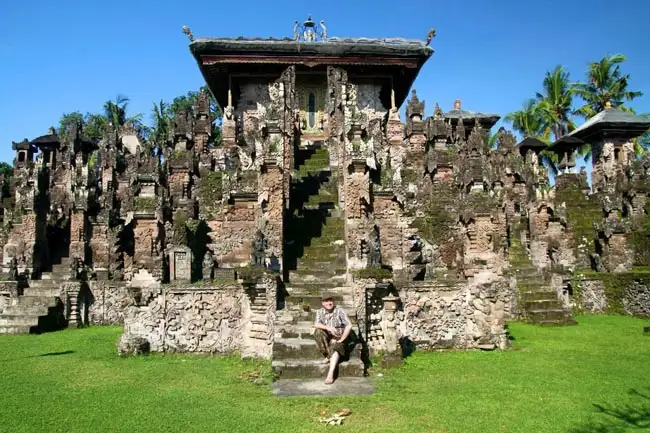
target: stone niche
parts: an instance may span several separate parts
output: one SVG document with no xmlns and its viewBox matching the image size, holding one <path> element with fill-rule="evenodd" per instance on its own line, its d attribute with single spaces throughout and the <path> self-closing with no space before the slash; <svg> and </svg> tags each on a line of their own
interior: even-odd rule
<svg viewBox="0 0 650 433">
<path fill-rule="evenodd" d="M 192 253 L 191 248 L 184 246 L 172 248 L 169 252 L 169 273 L 171 282 L 191 282 L 191 277 Z"/>
<path fill-rule="evenodd" d="M 327 114 L 325 110 L 326 89 L 327 87 L 325 73 L 316 75 L 304 75 L 298 74 L 296 78 L 296 97 L 299 110 L 299 116 L 298 121 L 301 134 L 312 137 L 326 135 L 328 121 Z"/>
</svg>

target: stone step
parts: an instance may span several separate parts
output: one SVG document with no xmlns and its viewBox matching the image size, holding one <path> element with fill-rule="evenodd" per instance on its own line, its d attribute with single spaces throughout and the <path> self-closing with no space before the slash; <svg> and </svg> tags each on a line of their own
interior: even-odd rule
<svg viewBox="0 0 650 433">
<path fill-rule="evenodd" d="M 57 286 L 51 287 L 41 286 L 43 287 L 29 287 L 24 289 L 24 295 L 32 297 L 55 297 L 60 296 L 61 288 Z"/>
<path fill-rule="evenodd" d="M 22 315 L 29 316 L 42 316 L 47 315 L 49 310 L 48 306 L 40 305 L 13 305 L 5 308 L 2 314 L 14 315 L 18 316 Z"/>
<path fill-rule="evenodd" d="M 43 272 L 41 275 L 41 280 L 48 280 L 65 281 L 70 280 L 70 274 L 69 269 L 65 271 L 47 272 Z M 39 280 L 35 280 L 33 281 L 37 281 Z"/>
<path fill-rule="evenodd" d="M 251 327 L 249 331 L 254 332 L 266 333 L 268 330 L 268 324 L 264 323 L 251 323 Z"/>
<path fill-rule="evenodd" d="M 543 300 L 527 301 L 523 303 L 525 310 L 554 310 L 561 309 L 562 306 L 557 298 L 550 300 Z"/>
<path fill-rule="evenodd" d="M 577 325 L 577 323 L 574 318 L 568 317 L 564 317 L 566 318 L 550 320 L 546 320 L 535 322 L 536 325 L 552 327 L 553 326 L 568 326 Z"/>
<path fill-rule="evenodd" d="M 316 344 L 315 340 L 311 339 L 293 338 L 281 338 L 279 339 L 275 339 L 273 346 L 273 360 L 296 359 L 322 359 L 323 357 Z"/>
<path fill-rule="evenodd" d="M 32 330 L 31 326 L 8 325 L 0 325 L 0 334 L 28 334 Z"/>
<path fill-rule="evenodd" d="M 42 306 L 51 307 L 56 306 L 57 302 L 57 298 L 53 296 L 40 296 L 22 295 L 17 300 L 17 305 L 28 306 Z"/>
<path fill-rule="evenodd" d="M 8 314 L 2 313 L 0 316 L 0 326 L 5 326 L 34 327 L 38 326 L 39 319 L 40 315 Z"/>
<path fill-rule="evenodd" d="M 257 297 L 253 299 L 251 303 L 252 306 L 268 306 L 268 301 L 266 297 Z"/>
<path fill-rule="evenodd" d="M 314 322 L 310 321 L 300 321 L 296 323 L 286 323 L 276 324 L 275 331 L 275 339 L 299 338 L 306 339 L 312 338 L 313 326 Z"/>
<path fill-rule="evenodd" d="M 301 295 L 297 296 L 290 296 L 285 299 L 285 304 L 289 305 L 302 306 L 308 306 L 312 309 L 318 309 L 322 307 L 322 303 L 320 295 Z M 332 294 L 332 297 L 337 305 L 342 305 L 344 300 L 342 296 Z"/>
<path fill-rule="evenodd" d="M 318 271 L 301 269 L 289 270 L 289 277 L 288 281 L 292 284 L 297 283 L 310 283 L 325 282 L 329 281 L 332 285 L 346 282 L 346 276 L 344 273 L 340 273 L 329 271 Z"/>
<path fill-rule="evenodd" d="M 59 289 L 60 285 L 66 280 L 56 279 L 42 279 L 38 280 L 29 280 L 29 288 L 55 288 Z"/>
<path fill-rule="evenodd" d="M 251 330 L 249 334 L 249 337 L 252 338 L 264 340 L 266 340 L 268 337 L 267 331 Z"/>
<path fill-rule="evenodd" d="M 551 291 L 545 290 L 547 291 L 526 291 L 520 292 L 521 298 L 523 302 L 540 301 L 544 301 L 549 300 L 547 301 L 557 300 L 557 294 L 555 291 Z"/>
<path fill-rule="evenodd" d="M 549 310 L 529 310 L 525 312 L 529 320 L 533 322 L 540 322 L 550 320 L 560 320 L 569 317 L 568 311 L 561 309 L 557 309 L 553 310 L 547 309 Z"/>
<path fill-rule="evenodd" d="M 283 379 L 300 378 L 325 378 L 329 367 L 322 359 L 316 360 L 295 360 L 291 359 L 285 360 L 276 360 L 272 361 L 272 367 L 275 373 Z M 339 363 L 338 368 L 338 377 L 359 377 L 364 375 L 365 371 L 363 362 L 359 358 Z"/>
</svg>

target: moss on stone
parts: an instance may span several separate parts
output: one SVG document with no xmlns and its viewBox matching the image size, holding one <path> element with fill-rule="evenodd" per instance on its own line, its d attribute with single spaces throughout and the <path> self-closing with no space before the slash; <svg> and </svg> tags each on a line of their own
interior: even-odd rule
<svg viewBox="0 0 650 433">
<path fill-rule="evenodd" d="M 206 170 L 201 172 L 201 175 L 199 183 L 199 189 L 200 199 L 203 204 L 209 207 L 211 207 L 222 200 L 223 193 L 222 174 L 221 172 L 211 171 Z"/>
<path fill-rule="evenodd" d="M 384 268 L 380 268 L 368 268 L 356 270 L 352 272 L 356 279 L 373 279 L 379 281 L 386 279 L 392 279 L 393 275 L 391 270 Z"/>
<path fill-rule="evenodd" d="M 596 233 L 592 222 L 602 220 L 602 208 L 595 196 L 589 196 L 585 195 L 582 189 L 583 186 L 577 182 L 564 182 L 562 186 L 556 190 L 556 202 L 559 204 L 564 203 L 566 207 L 566 217 L 569 230 L 573 236 L 575 255 L 579 257 L 595 251 L 594 242 L 596 237 Z"/>
<path fill-rule="evenodd" d="M 422 236 L 429 241 L 437 245 L 440 245 L 448 241 L 453 226 L 455 222 L 451 215 L 444 207 L 436 205 L 434 201 L 427 201 L 424 207 L 422 216 L 414 218 L 413 227 L 417 228 Z"/>
<path fill-rule="evenodd" d="M 134 202 L 134 206 L 136 211 L 154 211 L 156 208 L 157 201 L 156 197 L 135 197 Z"/>
<path fill-rule="evenodd" d="M 626 314 L 624 306 L 624 301 L 626 294 L 626 290 L 636 282 L 650 287 L 650 268 L 640 268 L 634 268 L 631 272 L 619 273 L 609 273 L 590 271 L 575 272 L 572 281 L 572 286 L 574 290 L 574 296 L 581 297 L 582 292 L 581 285 L 582 277 L 591 280 L 599 280 L 603 282 L 604 290 L 607 301 L 607 306 L 604 313 L 611 314 L 618 314 L 622 315 Z"/>
<path fill-rule="evenodd" d="M 644 214 L 636 217 L 632 224 L 634 228 L 632 232 L 629 236 L 629 241 L 634 253 L 634 265 L 638 267 L 650 266 L 650 202 L 647 202 L 644 210 Z"/>
<path fill-rule="evenodd" d="M 405 169 L 402 169 L 400 174 L 401 176 L 402 184 L 405 185 L 409 185 L 407 184 L 412 183 L 416 184 L 422 177 L 416 170 L 410 169 Z"/>
</svg>

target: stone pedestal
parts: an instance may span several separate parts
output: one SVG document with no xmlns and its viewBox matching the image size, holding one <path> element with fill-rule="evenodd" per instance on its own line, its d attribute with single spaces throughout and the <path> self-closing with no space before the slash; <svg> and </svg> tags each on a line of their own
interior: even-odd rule
<svg viewBox="0 0 650 433">
<path fill-rule="evenodd" d="M 189 247 L 174 247 L 169 252 L 169 273 L 171 282 L 191 282 L 191 273 L 192 253 Z"/>
</svg>

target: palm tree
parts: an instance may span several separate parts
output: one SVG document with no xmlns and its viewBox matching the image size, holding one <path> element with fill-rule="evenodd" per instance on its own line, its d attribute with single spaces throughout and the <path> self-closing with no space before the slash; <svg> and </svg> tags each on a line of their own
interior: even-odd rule
<svg viewBox="0 0 650 433">
<path fill-rule="evenodd" d="M 161 99 L 158 104 L 153 104 L 152 116 L 153 120 L 153 125 L 149 139 L 155 147 L 158 154 L 160 155 L 169 138 L 170 114 L 169 105 Z"/>
<path fill-rule="evenodd" d="M 525 138 L 530 137 L 536 138 L 545 143 L 550 145 L 550 131 L 544 118 L 545 112 L 543 112 L 538 101 L 534 99 L 526 100 L 521 110 L 509 113 L 505 116 L 504 121 L 511 122 L 514 130 L 519 133 Z M 540 153 L 540 158 L 543 164 L 555 175 L 557 174 L 557 155 L 546 150 Z"/>
<path fill-rule="evenodd" d="M 538 106 L 544 127 L 544 135 L 548 137 L 551 133 L 556 141 L 557 140 L 568 133 L 575 129 L 575 123 L 570 119 L 571 111 L 573 90 L 570 85 L 569 78 L 569 74 L 562 65 L 558 65 L 552 71 L 548 71 L 543 81 L 543 93 L 537 93 Z"/>
<path fill-rule="evenodd" d="M 143 114 L 139 113 L 129 117 L 126 114 L 129 101 L 129 98 L 123 95 L 117 95 L 115 101 L 110 100 L 105 102 L 104 107 L 104 116 L 109 124 L 113 125 L 115 127 L 120 127 L 129 124 L 133 126 L 140 136 L 141 138 L 145 138 L 148 134 L 148 128 L 142 121 Z"/>
<path fill-rule="evenodd" d="M 542 114 L 536 99 L 528 99 L 520 110 L 509 113 L 505 116 L 504 120 L 511 123 L 514 130 L 525 137 L 533 137 L 543 139 L 543 141 L 548 141 L 548 134 L 544 134 L 544 126 L 542 118 Z"/>
<path fill-rule="evenodd" d="M 606 108 L 609 103 L 613 107 L 628 111 L 630 109 L 625 107 L 624 103 L 644 94 L 639 91 L 628 91 L 629 74 L 623 75 L 620 70 L 620 64 L 626 60 L 625 56 L 621 54 L 613 54 L 615 55 L 604 56 L 600 61 L 590 63 L 587 70 L 588 83 L 574 83 L 572 86 L 574 92 L 586 103 L 575 111 L 575 113 L 589 119 Z"/>
</svg>

